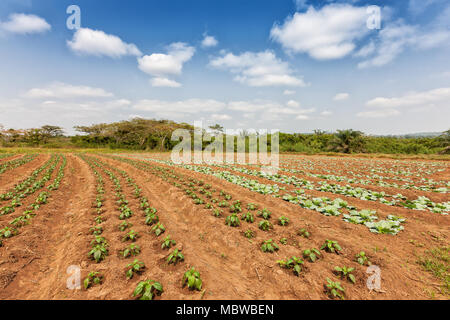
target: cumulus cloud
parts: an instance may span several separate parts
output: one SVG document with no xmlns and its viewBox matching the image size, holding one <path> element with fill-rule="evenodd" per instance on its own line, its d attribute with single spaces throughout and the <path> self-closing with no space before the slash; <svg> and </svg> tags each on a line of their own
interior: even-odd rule
<svg viewBox="0 0 450 320">
<path fill-rule="evenodd" d="M 295 108 L 300 107 L 300 103 L 294 100 L 290 100 L 285 104 L 289 107 L 293 107 Z"/>
<path fill-rule="evenodd" d="M 218 45 L 218 41 L 214 36 L 210 36 L 206 34 L 204 34 L 204 37 L 201 44 L 204 48 L 214 47 Z"/>
<path fill-rule="evenodd" d="M 181 114 L 193 114 L 203 112 L 216 112 L 224 108 L 225 108 L 226 104 L 222 102 L 216 100 L 210 99 L 199 99 L 195 98 L 191 99 L 174 101 L 154 100 L 141 100 L 136 103 L 132 108 L 136 110 L 143 111 L 152 112 L 158 115 L 163 116 Z"/>
<path fill-rule="evenodd" d="M 325 110 L 321 112 L 320 115 L 325 116 L 329 116 L 333 114 L 333 112 L 326 110 Z"/>
<path fill-rule="evenodd" d="M 284 90 L 283 93 L 285 95 L 291 95 L 295 94 L 295 91 L 291 90 Z"/>
<path fill-rule="evenodd" d="M 349 94 L 347 93 L 339 93 L 335 95 L 333 99 L 335 101 L 340 101 L 345 100 L 349 98 Z"/>
<path fill-rule="evenodd" d="M 367 15 L 365 7 L 356 7 L 346 4 L 331 4 L 325 6 L 318 10 L 311 6 L 303 13 L 297 12 L 292 16 L 287 18 L 282 25 L 274 25 L 270 33 L 273 40 L 279 42 L 286 51 L 294 53 L 306 53 L 315 59 L 324 60 L 341 58 L 351 53 L 356 48 L 356 41 L 365 36 L 369 30 L 366 26 Z"/>
<path fill-rule="evenodd" d="M 225 114 L 212 114 L 211 117 L 212 120 L 221 121 L 231 120 L 233 118 L 229 115 Z"/>
<path fill-rule="evenodd" d="M 365 111 L 357 113 L 357 117 L 364 118 L 384 118 L 398 115 L 401 113 L 397 110 L 393 109 L 384 109 L 382 110 L 377 110 Z"/>
<path fill-rule="evenodd" d="M 366 104 L 369 107 L 388 108 L 409 107 L 413 107 L 434 104 L 442 103 L 447 105 L 450 100 L 450 88 L 439 88 L 431 90 L 420 92 L 412 92 L 399 97 L 388 98 L 382 97 L 378 97 L 368 101 Z"/>
<path fill-rule="evenodd" d="M 392 97 L 388 98 L 384 97 L 377 97 L 366 102 L 366 107 L 372 108 L 370 110 L 364 111 L 357 114 L 358 117 L 369 118 L 382 118 L 394 116 L 401 114 L 398 108 L 408 108 L 408 111 L 415 112 L 425 112 L 431 110 L 438 110 L 439 107 L 448 107 L 448 103 L 450 100 L 450 88 L 444 88 L 446 87 L 419 92 L 411 92 L 399 97 Z"/>
<path fill-rule="evenodd" d="M 157 78 L 154 83 L 158 86 L 163 86 L 165 83 L 167 87 L 179 87 L 176 82 L 168 79 L 167 75 L 180 75 L 182 72 L 183 64 L 191 59 L 195 52 L 195 48 L 184 43 L 180 42 L 176 42 L 169 45 L 167 49 L 167 54 L 161 53 L 154 53 L 150 55 L 145 55 L 138 59 L 138 65 L 140 70 Z"/>
<path fill-rule="evenodd" d="M 293 70 L 289 67 L 288 63 L 278 59 L 272 51 L 267 50 L 260 52 L 247 52 L 237 55 L 231 53 L 227 53 L 219 57 L 213 58 L 208 65 L 218 69 L 227 70 L 236 75 L 234 80 L 243 84 L 255 87 L 276 86 L 284 86 L 301 87 L 306 85 L 302 78 L 293 75 Z"/>
<path fill-rule="evenodd" d="M 88 86 L 77 86 L 60 82 L 56 82 L 49 85 L 45 87 L 39 88 L 33 88 L 25 93 L 25 97 L 29 98 L 40 99 L 45 99 L 48 101 L 52 101 L 48 99 L 60 99 L 83 98 L 101 98 L 112 97 L 113 94 L 101 88 L 97 88 Z"/>
<path fill-rule="evenodd" d="M 74 34 L 72 40 L 68 40 L 67 43 L 68 47 L 77 54 L 100 56 L 107 56 L 113 58 L 119 58 L 123 56 L 139 56 L 142 54 L 136 45 L 127 43 L 117 36 L 108 34 L 100 30 L 94 30 L 87 28 L 79 28 Z"/>
<path fill-rule="evenodd" d="M 434 28 L 430 29 L 406 24 L 402 21 L 397 21 L 383 28 L 379 33 L 378 38 L 360 49 L 356 56 L 368 58 L 358 64 L 359 68 L 377 67 L 385 65 L 391 62 L 407 48 L 411 48 L 419 50 L 424 50 L 434 48 L 446 44 L 450 39 L 450 31 L 444 28 Z"/>
<path fill-rule="evenodd" d="M 46 20 L 38 16 L 31 14 L 14 13 L 9 16 L 7 21 L 3 22 L 0 21 L 0 29 L 9 33 L 24 34 L 43 33 L 50 30 L 51 28 L 50 24 L 46 22 Z"/>
<path fill-rule="evenodd" d="M 154 87 L 169 87 L 174 88 L 181 87 L 181 84 L 173 80 L 166 78 L 159 77 L 155 77 L 150 80 L 151 85 Z"/>
</svg>

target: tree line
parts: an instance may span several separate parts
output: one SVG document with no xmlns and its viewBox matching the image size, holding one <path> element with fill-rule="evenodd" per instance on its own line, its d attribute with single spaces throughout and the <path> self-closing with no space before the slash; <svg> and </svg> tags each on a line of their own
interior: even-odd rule
<svg viewBox="0 0 450 320">
<path fill-rule="evenodd" d="M 194 138 L 194 131 L 199 130 L 186 123 L 179 123 L 169 120 L 161 120 L 137 118 L 117 122 L 95 124 L 88 126 L 75 126 L 74 128 L 78 133 L 70 136 L 66 135 L 61 127 L 52 125 L 45 125 L 39 128 L 21 129 L 7 129 L 0 125 L 0 143 L 2 147 L 37 147 L 60 148 L 66 147 L 79 148 L 98 148 L 169 151 L 179 142 L 171 140 L 172 134 L 177 129 L 187 130 Z M 313 134 L 279 132 L 279 151 L 284 152 L 318 153 L 323 152 L 356 153 L 412 154 L 450 154 L 450 130 L 445 131 L 441 135 L 433 137 L 412 137 L 374 136 L 366 135 L 362 132 L 350 129 L 327 132 L 320 130 L 315 130 Z M 210 140 L 214 141 L 214 137 L 220 134 L 224 134 L 224 128 L 218 124 L 201 131 L 201 135 L 211 135 Z M 249 139 L 256 134 L 242 131 L 236 135 L 243 137 L 247 148 L 256 139 Z M 205 147 L 210 143 L 205 140 L 201 146 Z M 270 134 L 267 138 L 270 147 Z M 237 146 L 234 141 L 235 151 Z"/>
</svg>

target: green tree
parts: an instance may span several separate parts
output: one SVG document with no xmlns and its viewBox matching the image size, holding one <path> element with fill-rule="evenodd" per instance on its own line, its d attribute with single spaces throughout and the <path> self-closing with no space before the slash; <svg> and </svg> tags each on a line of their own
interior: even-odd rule
<svg viewBox="0 0 450 320">
<path fill-rule="evenodd" d="M 330 143 L 330 150 L 332 151 L 345 153 L 360 152 L 364 150 L 365 142 L 363 134 L 361 131 L 357 131 L 350 129 L 344 130 L 339 130 L 334 134 L 334 138 Z"/>
</svg>

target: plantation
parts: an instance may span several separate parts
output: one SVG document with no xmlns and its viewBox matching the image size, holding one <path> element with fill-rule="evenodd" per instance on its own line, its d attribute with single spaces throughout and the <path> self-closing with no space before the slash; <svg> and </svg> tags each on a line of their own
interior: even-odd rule
<svg viewBox="0 0 450 320">
<path fill-rule="evenodd" d="M 285 154 L 280 155 L 280 168 L 275 175 L 262 170 L 261 165 L 203 163 L 199 164 L 177 164 L 171 161 L 169 153 L 108 154 L 104 153 L 51 153 L 6 154 L 0 158 L 0 299 L 195 299 L 450 299 L 449 260 L 450 166 L 447 161 L 401 160 L 374 158 L 312 156 Z M 368 268 L 376 265 L 381 271 L 381 288 L 374 290 L 367 288 Z M 66 287 L 71 265 L 80 269 L 80 287 L 73 290 Z"/>
</svg>

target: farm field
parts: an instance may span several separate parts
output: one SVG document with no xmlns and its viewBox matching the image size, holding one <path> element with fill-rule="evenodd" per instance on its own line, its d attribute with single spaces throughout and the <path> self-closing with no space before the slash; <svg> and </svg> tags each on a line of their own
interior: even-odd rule
<svg viewBox="0 0 450 320">
<path fill-rule="evenodd" d="M 0 299 L 218 299 L 362 299 L 450 299 L 449 253 L 450 245 L 450 162 L 444 161 L 314 156 L 281 154 L 278 174 L 263 173 L 260 165 L 228 164 L 175 164 L 170 159 L 170 153 L 40 153 L 36 154 L 0 154 Z M 69 266 L 79 266 L 81 273 L 81 289 L 67 289 L 68 270 Z M 379 275 L 379 286 L 367 286 L 367 279 Z"/>
</svg>

